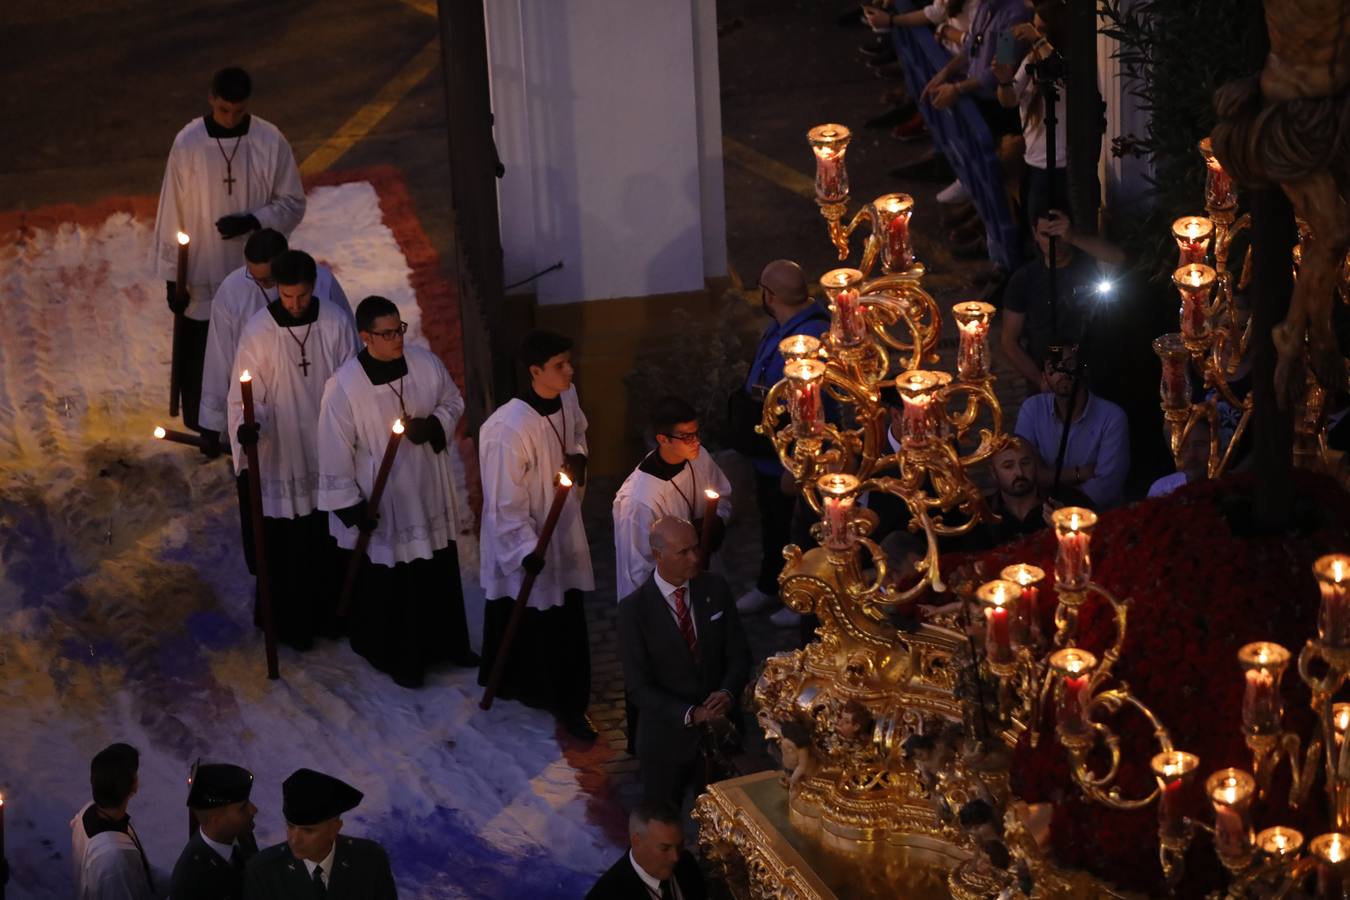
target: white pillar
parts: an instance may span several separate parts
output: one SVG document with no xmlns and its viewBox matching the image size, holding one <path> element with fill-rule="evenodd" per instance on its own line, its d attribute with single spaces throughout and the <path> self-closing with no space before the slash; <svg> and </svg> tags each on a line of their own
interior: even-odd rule
<svg viewBox="0 0 1350 900">
<path fill-rule="evenodd" d="M 497 148 L 507 173 L 498 186 L 506 284 L 517 282 L 561 260 L 564 266 L 520 290 L 535 290 L 542 305 L 700 290 L 705 278 L 726 273 L 720 113 L 714 0 L 681 0 L 650 4 L 619 0 L 484 0 Z"/>
</svg>

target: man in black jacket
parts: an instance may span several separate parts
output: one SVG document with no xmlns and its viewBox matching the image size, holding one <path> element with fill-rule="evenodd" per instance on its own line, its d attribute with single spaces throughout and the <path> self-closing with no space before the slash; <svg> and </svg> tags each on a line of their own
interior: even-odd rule
<svg viewBox="0 0 1350 900">
<path fill-rule="evenodd" d="M 607 870 L 587 894 L 585 900 L 704 900 L 707 894 L 702 875 L 692 855 L 683 848 L 683 830 L 677 813 L 667 805 L 645 803 L 638 806 L 629 816 L 630 851 L 626 853 Z"/>
<path fill-rule="evenodd" d="M 175 900 L 240 900 L 243 895 L 244 866 L 259 851 L 253 835 L 253 823 L 257 808 L 249 801 L 254 774 L 239 766 L 221 763 L 208 763 L 195 766 L 192 774 L 187 802 L 198 825 L 178 859 L 172 872 L 169 895 Z"/>
<path fill-rule="evenodd" d="M 338 835 L 343 823 L 338 816 L 358 805 L 363 793 L 334 777 L 307 769 L 299 769 L 283 782 L 283 814 L 287 823 L 287 841 L 261 851 L 247 867 L 244 896 L 249 900 L 396 900 L 396 890 L 386 853 L 375 841 Z"/>
<path fill-rule="evenodd" d="M 639 709 L 637 749 L 646 800 L 681 807 L 686 788 L 702 780 L 700 741 L 702 733 L 730 715 L 750 672 L 750 653 L 727 582 L 719 576 L 700 572 L 699 535 L 689 521 L 666 516 L 652 524 L 650 539 L 656 569 L 643 585 L 619 602 L 619 629 L 626 692 Z"/>
</svg>

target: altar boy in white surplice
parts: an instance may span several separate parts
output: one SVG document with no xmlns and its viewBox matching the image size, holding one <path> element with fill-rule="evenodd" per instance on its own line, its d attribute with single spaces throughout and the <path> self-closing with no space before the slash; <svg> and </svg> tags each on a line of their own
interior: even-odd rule
<svg viewBox="0 0 1350 900">
<path fill-rule="evenodd" d="M 321 400 L 328 377 L 356 354 L 360 345 L 351 319 L 314 297 L 315 261 L 302 251 L 288 251 L 272 263 L 272 274 L 278 285 L 279 298 L 247 320 L 241 335 L 232 371 L 251 373 L 257 426 L 244 425 L 239 379 L 232 380 L 229 397 L 229 425 L 234 437 L 234 464 L 238 474 L 247 470 L 245 444 L 257 443 L 263 508 L 265 545 L 278 639 L 300 650 L 311 648 L 315 634 L 333 631 L 338 563 L 336 547 L 328 532 L 327 517 L 318 507 L 319 468 L 317 438 Z"/>
<path fill-rule="evenodd" d="M 521 359 L 530 374 L 529 387 L 494 412 L 480 429 L 479 452 L 483 494 L 483 510 L 480 537 L 480 579 L 487 598 L 479 684 L 486 684 L 526 573 L 533 572 L 537 577 L 508 658 L 499 696 L 550 710 L 573 736 L 593 741 L 596 735 L 586 716 L 590 690 L 590 656 L 582 593 L 594 589 L 593 569 L 581 513 L 581 494 L 587 457 L 586 422 L 572 385 L 571 340 L 551 332 L 534 330 L 522 340 Z M 566 467 L 575 485 L 568 494 L 546 553 L 537 556 L 534 551 L 555 494 L 558 473 Z"/>
<path fill-rule="evenodd" d="M 329 527 L 343 549 L 355 548 L 360 531 L 369 531 L 370 538 L 349 619 L 352 648 L 404 687 L 422 686 L 427 667 L 446 660 L 458 666 L 475 666 L 480 662 L 469 646 L 455 538 L 460 528 L 451 460 L 455 425 L 465 409 L 463 398 L 443 363 L 428 349 L 403 344 L 406 327 L 395 304 L 382 296 L 370 296 L 360 302 L 355 319 L 364 350 L 340 368 L 327 385 L 323 398 L 319 427 L 320 508 L 330 512 Z M 396 420 L 401 420 L 405 428 L 377 509 L 368 502 Z"/>
</svg>

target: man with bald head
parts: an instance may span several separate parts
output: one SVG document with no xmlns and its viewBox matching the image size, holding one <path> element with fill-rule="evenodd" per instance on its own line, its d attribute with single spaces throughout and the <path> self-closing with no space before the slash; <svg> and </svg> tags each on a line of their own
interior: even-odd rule
<svg viewBox="0 0 1350 900">
<path fill-rule="evenodd" d="M 760 423 L 765 395 L 783 376 L 784 361 L 777 348 L 782 340 L 800 333 L 819 338 L 830 326 L 829 310 L 809 297 L 805 273 L 794 261 L 782 259 L 768 263 L 760 275 L 760 306 L 772 321 L 760 340 L 743 392 L 735 393 L 730 410 L 737 448 L 750 459 L 756 474 L 756 493 L 761 522 L 762 558 L 756 584 L 736 602 L 738 610 L 749 614 L 774 605 L 778 594 L 778 578 L 784 563 L 781 551 L 788 541 L 795 500 L 795 485 L 782 466 L 769 440 L 753 433 L 753 426 Z M 774 623 L 786 627 L 797 625 L 801 617 L 786 608 L 774 614 Z"/>
<path fill-rule="evenodd" d="M 737 699 L 748 678 L 751 660 L 748 646 L 727 582 L 717 574 L 700 572 L 699 534 L 688 520 L 667 516 L 654 521 L 649 534 L 655 570 L 638 589 L 619 601 L 619 629 L 622 664 L 627 695 L 638 708 L 637 753 L 646 800 L 681 808 L 687 789 L 699 786 L 703 776 L 700 753 L 701 733 L 735 714 Z"/>
</svg>

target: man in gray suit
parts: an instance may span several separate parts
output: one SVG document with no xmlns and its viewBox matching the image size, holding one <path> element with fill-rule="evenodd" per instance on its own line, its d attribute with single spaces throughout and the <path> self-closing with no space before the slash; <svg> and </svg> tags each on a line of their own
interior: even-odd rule
<svg viewBox="0 0 1350 900">
<path fill-rule="evenodd" d="M 649 802 L 666 802 L 680 810 L 686 789 L 702 782 L 700 732 L 734 712 L 736 700 L 749 676 L 750 652 L 728 584 L 720 576 L 700 572 L 699 535 L 691 523 L 668 516 L 653 523 L 649 536 L 656 570 L 640 587 L 619 602 L 619 633 L 626 690 L 639 710 L 637 748 L 645 796 Z"/>
</svg>

